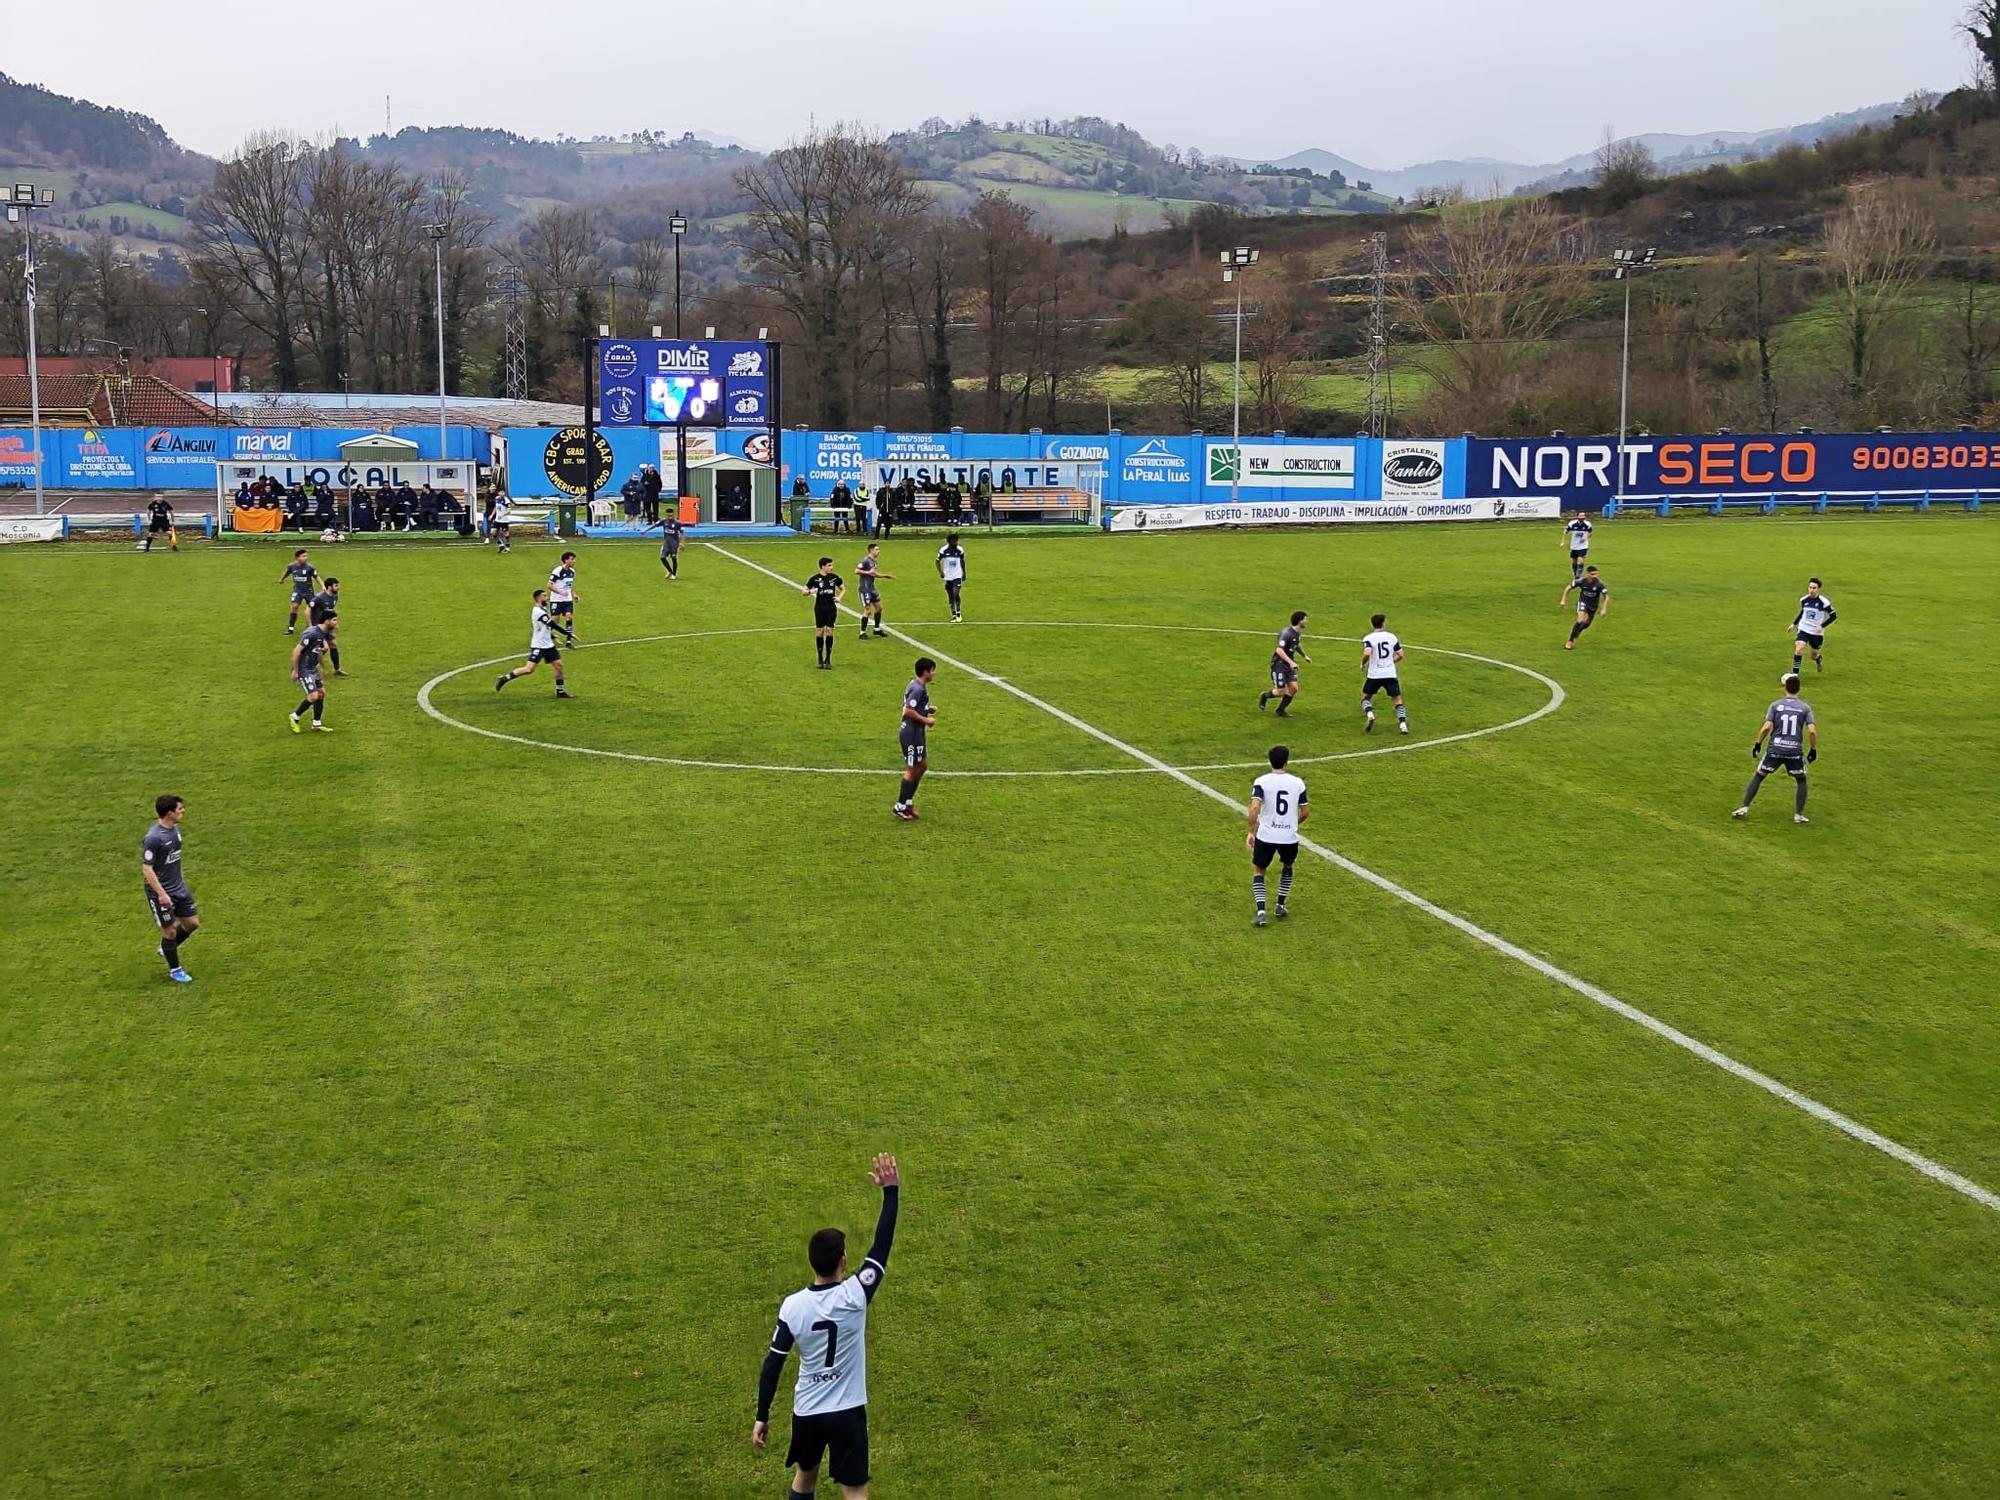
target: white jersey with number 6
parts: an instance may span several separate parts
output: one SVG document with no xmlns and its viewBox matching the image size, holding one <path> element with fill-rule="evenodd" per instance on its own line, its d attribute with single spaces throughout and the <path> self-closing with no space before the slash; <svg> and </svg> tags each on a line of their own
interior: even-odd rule
<svg viewBox="0 0 2000 1500">
<path fill-rule="evenodd" d="M 1364 637 L 1362 643 L 1367 654 L 1366 676 L 1371 679 L 1387 679 L 1398 677 L 1397 653 L 1402 649 L 1399 640 L 1391 631 L 1372 631 Z"/>
<path fill-rule="evenodd" d="M 1300 838 L 1300 813 L 1307 801 L 1307 789 L 1302 779 L 1288 772 L 1273 771 L 1259 778 L 1253 786 L 1253 798 L 1261 800 L 1256 838 L 1267 844 L 1297 843 Z"/>
</svg>

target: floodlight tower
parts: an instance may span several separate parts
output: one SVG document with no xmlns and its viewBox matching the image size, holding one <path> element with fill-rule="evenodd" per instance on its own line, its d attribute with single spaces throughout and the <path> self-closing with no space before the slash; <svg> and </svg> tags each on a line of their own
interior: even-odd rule
<svg viewBox="0 0 2000 1500">
<path fill-rule="evenodd" d="M 1259 251 L 1253 248 L 1236 247 L 1220 252 L 1223 280 L 1236 286 L 1233 418 L 1233 456 L 1231 493 L 1232 505 L 1238 501 L 1243 460 L 1241 449 L 1241 382 L 1243 305 L 1241 273 L 1259 262 Z"/>
<path fill-rule="evenodd" d="M 1622 503 L 1627 477 L 1627 442 L 1631 321 L 1631 278 L 1655 264 L 1657 250 L 1654 246 L 1634 249 L 1620 249 L 1612 253 L 1613 279 L 1624 282 L 1623 334 L 1621 360 L 1620 405 L 1616 476 L 1613 488 L 1613 499 Z"/>
<path fill-rule="evenodd" d="M 53 190 L 25 183 L 14 184 L 6 203 L 7 222 L 23 224 L 24 234 L 24 271 L 28 368 L 34 453 L 35 515 L 43 515 L 45 507 L 42 460 L 36 313 L 37 295 L 34 253 L 33 213 L 53 206 Z"/>
<path fill-rule="evenodd" d="M 442 268 L 442 249 L 449 227 L 440 222 L 425 225 L 426 231 L 433 244 L 434 252 L 438 381 L 438 420 L 439 442 L 438 463 L 449 461 L 446 421 L 446 379 L 444 314 Z"/>
</svg>

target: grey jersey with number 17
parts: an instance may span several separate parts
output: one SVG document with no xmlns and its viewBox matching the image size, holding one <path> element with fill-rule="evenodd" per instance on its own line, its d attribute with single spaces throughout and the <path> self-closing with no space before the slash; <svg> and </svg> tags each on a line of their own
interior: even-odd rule
<svg viewBox="0 0 2000 1500">
<path fill-rule="evenodd" d="M 1772 754 L 1793 755 L 1800 752 L 1805 740 L 1808 727 L 1814 724 L 1813 709 L 1799 697 L 1787 696 L 1773 702 L 1767 712 L 1767 722 L 1773 727 L 1769 743 Z"/>
</svg>

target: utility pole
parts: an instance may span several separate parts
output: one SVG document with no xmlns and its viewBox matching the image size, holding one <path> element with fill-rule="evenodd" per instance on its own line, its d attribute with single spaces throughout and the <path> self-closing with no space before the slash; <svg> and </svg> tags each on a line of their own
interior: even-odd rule
<svg viewBox="0 0 2000 1500">
<path fill-rule="evenodd" d="M 438 426 L 439 442 L 438 463 L 449 461 L 446 421 L 446 381 L 442 257 L 442 246 L 448 230 L 444 223 L 433 223 L 426 226 L 426 231 L 432 241 L 434 249 L 438 383 Z"/>
<path fill-rule="evenodd" d="M 7 204 L 7 221 L 22 223 L 24 232 L 24 264 L 27 346 L 35 472 L 35 515 L 44 515 L 45 506 L 36 319 L 37 293 L 34 257 L 33 215 L 36 210 L 52 207 L 54 190 L 27 184 L 15 184 Z"/>
<path fill-rule="evenodd" d="M 682 338 L 682 298 L 681 253 L 682 241 L 688 230 L 688 222 L 684 215 L 677 211 L 670 216 L 669 227 L 674 243 L 674 330 L 676 340 Z M 681 497 L 687 494 L 689 485 L 686 449 L 686 432 L 684 420 L 675 423 L 676 447 L 676 488 L 672 503 L 678 509 Z"/>
</svg>

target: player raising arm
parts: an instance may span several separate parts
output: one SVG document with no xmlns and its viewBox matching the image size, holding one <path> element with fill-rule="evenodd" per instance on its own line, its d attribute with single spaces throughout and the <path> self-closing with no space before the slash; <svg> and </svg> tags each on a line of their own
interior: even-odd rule
<svg viewBox="0 0 2000 1500">
<path fill-rule="evenodd" d="M 752 1444 L 760 1450 L 768 1444 L 770 1408 L 788 1355 L 796 1347 L 800 1358 L 787 1463 L 798 1471 L 789 1494 L 801 1498 L 813 1495 L 822 1458 L 827 1458 L 830 1475 L 848 1500 L 865 1500 L 869 1478 L 865 1339 L 868 1310 L 886 1272 L 898 1216 L 900 1179 L 896 1157 L 885 1153 L 876 1155 L 869 1174 L 884 1195 L 875 1237 L 858 1273 L 848 1276 L 845 1235 L 837 1227 L 818 1230 L 809 1238 L 808 1259 L 813 1271 L 813 1283 L 784 1299 L 760 1374 Z"/>
</svg>

